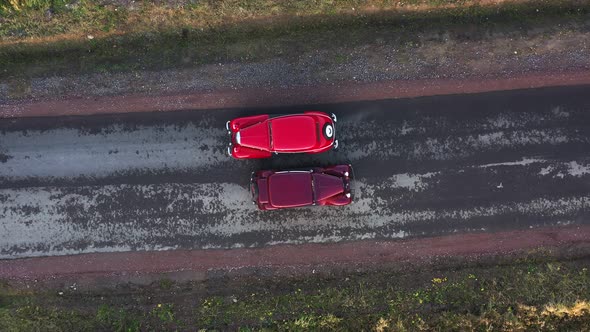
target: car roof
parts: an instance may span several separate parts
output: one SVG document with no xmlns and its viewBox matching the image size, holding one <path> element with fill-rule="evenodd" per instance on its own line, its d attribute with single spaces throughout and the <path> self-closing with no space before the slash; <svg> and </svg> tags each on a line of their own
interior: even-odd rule
<svg viewBox="0 0 590 332">
<path fill-rule="evenodd" d="M 312 116 L 306 115 L 295 115 L 291 116 L 282 116 L 271 120 L 272 140 L 273 149 L 276 151 L 281 151 L 285 152 L 294 151 L 306 150 L 314 148 L 318 142 L 318 131 L 316 122 Z"/>
<path fill-rule="evenodd" d="M 311 173 L 306 171 L 291 171 L 287 172 L 281 172 L 273 174 L 268 178 L 269 197 L 271 205 L 278 208 L 285 207 L 289 207 L 309 205 L 313 204 L 313 193 Z"/>
</svg>

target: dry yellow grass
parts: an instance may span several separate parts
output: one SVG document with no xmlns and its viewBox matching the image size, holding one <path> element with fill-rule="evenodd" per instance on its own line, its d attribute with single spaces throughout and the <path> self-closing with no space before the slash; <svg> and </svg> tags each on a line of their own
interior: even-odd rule
<svg viewBox="0 0 590 332">
<path fill-rule="evenodd" d="M 560 318 L 569 317 L 579 317 L 587 315 L 590 315 L 590 304 L 586 301 L 577 301 L 572 305 L 570 306 L 562 304 L 551 305 L 547 305 L 541 313 L 541 315 L 546 316 L 555 316 Z"/>
</svg>

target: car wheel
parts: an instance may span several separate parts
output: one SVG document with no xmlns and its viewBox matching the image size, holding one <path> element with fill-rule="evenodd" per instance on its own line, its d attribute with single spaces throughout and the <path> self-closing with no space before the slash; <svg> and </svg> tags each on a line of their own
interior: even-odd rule
<svg viewBox="0 0 590 332">
<path fill-rule="evenodd" d="M 333 145 L 333 149 L 336 150 L 338 149 L 339 145 L 339 144 L 338 140 L 335 140 Z"/>
<path fill-rule="evenodd" d="M 232 145 L 231 142 L 227 148 L 227 152 L 230 157 L 232 157 Z"/>
<path fill-rule="evenodd" d="M 231 134 L 231 131 L 229 125 L 230 125 L 230 121 L 227 121 L 226 124 L 226 129 L 228 132 L 228 134 Z"/>
<path fill-rule="evenodd" d="M 334 135 L 334 128 L 332 124 L 328 123 L 326 123 L 323 128 L 323 134 L 325 138 L 329 140 L 333 139 Z"/>
<path fill-rule="evenodd" d="M 332 112 L 331 117 L 334 123 L 337 122 L 337 118 L 335 114 L 333 113 Z"/>
</svg>

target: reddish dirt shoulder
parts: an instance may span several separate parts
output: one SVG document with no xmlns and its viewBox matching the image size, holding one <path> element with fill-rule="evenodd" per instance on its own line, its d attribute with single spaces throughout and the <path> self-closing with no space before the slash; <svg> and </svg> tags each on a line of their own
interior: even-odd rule
<svg viewBox="0 0 590 332">
<path fill-rule="evenodd" d="M 387 81 L 372 83 L 344 84 L 313 87 L 309 86 L 284 89 L 221 90 L 213 92 L 191 92 L 155 95 L 126 95 L 106 97 L 94 97 L 56 100 L 38 101 L 10 102 L 0 105 L 0 118 L 82 115 L 160 111 L 190 110 L 224 108 L 262 107 L 347 102 L 365 100 L 372 100 L 455 94 L 460 94 L 559 86 L 585 85 L 590 83 L 590 71 L 585 71 L 533 74 L 501 78 L 469 79 L 445 79 L 398 81 Z"/>
<path fill-rule="evenodd" d="M 463 234 L 429 238 L 421 238 L 393 241 L 363 241 L 350 243 L 289 245 L 254 249 L 208 250 L 102 253 L 66 256 L 43 257 L 0 261 L 0 278 L 24 281 L 29 280 L 54 280 L 64 278 L 83 278 L 114 277 L 183 271 L 201 275 L 212 270 L 230 271 L 239 269 L 258 268 L 268 268 L 272 270 L 289 269 L 309 269 L 317 266 L 337 267 L 347 265 L 376 265 L 408 261 L 417 261 L 435 258 L 472 257 L 513 253 L 539 248 L 576 247 L 582 249 L 590 249 L 590 225 L 585 226 L 545 228 L 519 231 L 473 234 Z"/>
</svg>

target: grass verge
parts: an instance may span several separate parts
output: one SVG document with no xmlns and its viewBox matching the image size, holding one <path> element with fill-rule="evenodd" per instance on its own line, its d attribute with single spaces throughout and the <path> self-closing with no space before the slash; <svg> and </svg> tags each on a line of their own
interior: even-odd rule
<svg viewBox="0 0 590 332">
<path fill-rule="evenodd" d="M 296 1 L 258 0 L 204 0 L 200 1 L 188 0 L 163 1 L 87 0 L 0 0 L 0 13 L 4 18 L 4 23 L 0 28 L 0 36 L 16 42 L 22 39 L 42 39 L 49 36 L 70 37 L 86 33 L 109 34 L 187 26 L 195 28 L 208 28 L 254 20 L 280 20 L 291 17 L 305 17 L 323 15 L 338 16 L 344 14 L 364 14 L 383 10 L 422 11 L 443 8 L 467 8 L 480 5 L 481 0 L 406 0 L 402 1 L 380 0 L 300 0 Z M 510 0 L 512 4 L 526 3 L 538 5 L 573 3 L 567 0 Z M 491 0 L 484 3 L 491 5 L 505 2 L 500 0 Z"/>
<path fill-rule="evenodd" d="M 410 10 L 388 9 L 385 1 L 367 2 L 379 10 L 352 11 L 348 9 L 366 2 L 352 1 L 284 1 L 240 2 L 241 7 L 231 0 L 216 2 L 200 2 L 198 7 L 184 6 L 175 10 L 148 2 L 142 3 L 135 18 L 130 18 L 127 7 L 100 5 L 89 0 L 82 0 L 75 6 L 44 24 L 37 10 L 10 14 L 0 26 L 0 35 L 4 40 L 0 48 L 0 78 L 39 77 L 57 75 L 120 72 L 193 67 L 221 62 L 257 61 L 274 57 L 293 58 L 312 50 L 335 50 L 373 41 L 396 44 L 403 48 L 420 46 L 426 33 L 433 40 L 444 40 L 444 35 L 449 32 L 461 35 L 463 29 L 476 27 L 481 33 L 467 38 L 483 38 L 499 26 L 507 26 L 506 30 L 521 31 L 533 30 L 537 26 L 565 29 L 573 24 L 587 20 L 590 12 L 590 3 L 581 4 L 570 0 L 548 1 L 507 2 L 496 6 L 482 6 L 464 1 L 437 1 L 433 10 Z M 470 3 L 463 7 L 460 3 Z M 71 28 L 77 33 L 72 35 Z"/>
<path fill-rule="evenodd" d="M 0 304 L 0 331 L 67 331 L 71 330 L 84 331 L 102 330 L 121 331 L 162 330 L 226 330 L 253 331 L 264 330 L 437 331 L 455 330 L 498 331 L 585 331 L 590 325 L 590 280 L 589 259 L 565 262 L 547 262 L 525 259 L 514 264 L 439 270 L 416 271 L 406 274 L 389 271 L 377 271 L 337 276 L 316 276 L 305 279 L 224 279 L 199 283 L 177 284 L 167 280 L 145 288 L 114 289 L 91 293 L 77 293 L 68 289 L 61 293 L 22 293 L 3 287 Z"/>
</svg>

